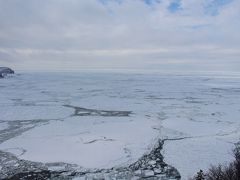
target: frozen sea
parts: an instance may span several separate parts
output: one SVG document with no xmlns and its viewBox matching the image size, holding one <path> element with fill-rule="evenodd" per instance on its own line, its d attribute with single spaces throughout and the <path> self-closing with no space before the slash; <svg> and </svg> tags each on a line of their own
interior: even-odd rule
<svg viewBox="0 0 240 180">
<path fill-rule="evenodd" d="M 184 180 L 191 177 L 200 169 L 207 170 L 211 164 L 225 164 L 233 159 L 232 153 L 235 143 L 240 142 L 240 75 L 185 75 L 141 74 L 92 73 L 82 72 L 84 73 L 24 73 L 0 79 L 0 152 L 0 171 L 4 172 L 0 176 L 5 177 L 7 166 L 9 171 L 14 171 L 11 167 L 20 165 L 18 160 L 14 164 L 8 165 L 11 161 L 3 160 L 10 157 L 20 160 L 45 164 L 59 164 L 47 168 L 57 170 L 61 163 L 69 166 L 76 171 L 103 169 L 110 169 L 118 167 L 127 167 L 151 152 L 159 141 L 163 139 L 164 143 L 160 150 L 164 163 L 176 169 Z M 148 172 L 152 177 L 155 173 Z"/>
</svg>

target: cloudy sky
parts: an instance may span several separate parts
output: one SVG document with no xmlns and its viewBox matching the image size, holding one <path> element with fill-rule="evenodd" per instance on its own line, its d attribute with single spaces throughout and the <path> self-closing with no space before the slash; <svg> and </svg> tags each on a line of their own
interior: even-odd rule
<svg viewBox="0 0 240 180">
<path fill-rule="evenodd" d="M 19 70 L 69 70 L 92 69 L 129 69 L 156 71 L 240 71 L 240 0 L 41 0 L 0 0 L 0 66 L 9 66 Z"/>
</svg>

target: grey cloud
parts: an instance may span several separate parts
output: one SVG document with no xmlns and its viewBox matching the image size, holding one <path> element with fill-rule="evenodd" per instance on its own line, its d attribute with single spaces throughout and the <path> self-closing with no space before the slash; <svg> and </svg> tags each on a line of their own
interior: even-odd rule
<svg viewBox="0 0 240 180">
<path fill-rule="evenodd" d="M 180 70 L 187 69 L 183 66 L 189 64 L 192 66 L 202 64 L 212 64 L 220 62 L 222 64 L 221 68 L 230 63 L 235 67 L 239 67 L 240 36 L 238 30 L 240 27 L 238 20 L 240 17 L 240 2 L 236 0 L 218 9 L 218 14 L 214 16 L 204 13 L 205 4 L 210 0 L 181 1 L 181 10 L 174 13 L 168 11 L 169 1 L 165 0 L 160 3 L 155 3 L 150 6 L 141 0 L 125 0 L 120 3 L 113 1 L 106 3 L 102 3 L 98 0 L 78 1 L 80 0 L 50 0 L 46 1 L 30 0 L 0 0 L 0 49 L 6 52 L 0 56 L 0 63 L 6 64 L 11 59 L 16 62 L 14 66 L 19 69 L 28 68 L 40 68 L 35 66 L 36 62 L 41 65 L 42 69 L 87 68 L 155 68 L 155 64 L 166 64 L 171 68 L 175 64 L 182 64 L 174 67 Z M 217 71 L 220 65 L 216 66 Z"/>
</svg>

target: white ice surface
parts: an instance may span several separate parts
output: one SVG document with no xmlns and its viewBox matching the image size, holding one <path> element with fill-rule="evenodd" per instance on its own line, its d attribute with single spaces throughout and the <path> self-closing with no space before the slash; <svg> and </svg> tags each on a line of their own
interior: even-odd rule
<svg viewBox="0 0 240 180">
<path fill-rule="evenodd" d="M 27 152 L 22 155 L 21 158 L 40 162 L 63 162 L 75 164 L 88 168 L 99 168 L 103 167 L 108 168 L 130 161 L 135 160 L 148 150 L 149 145 L 154 142 L 152 138 L 156 136 L 157 133 L 152 130 L 150 122 L 147 127 L 145 120 L 140 118 L 136 121 L 131 121 L 131 118 L 125 120 L 121 118 L 109 118 L 103 122 L 101 118 L 87 117 L 89 118 L 68 118 L 64 121 L 54 121 L 45 126 L 41 126 L 29 131 L 18 137 L 10 140 L 2 144 L 1 147 L 11 147 L 14 151 L 16 147 L 27 150 Z"/>
<path fill-rule="evenodd" d="M 233 148 L 231 144 L 214 138 L 208 137 L 204 137 L 206 138 L 201 138 L 187 139 L 179 141 L 170 142 L 166 142 L 164 149 L 163 154 L 165 158 L 165 162 L 170 164 L 177 168 L 180 172 L 182 176 L 182 179 L 186 180 L 193 177 L 193 175 L 201 169 L 205 171 L 212 165 L 216 165 L 220 163 L 223 165 L 225 165 L 233 160 L 232 152 Z"/>
<path fill-rule="evenodd" d="M 24 159 L 43 162 L 62 162 L 71 163 L 88 168 L 110 167 L 128 164 L 135 161 L 150 150 L 158 138 L 166 139 L 163 149 L 164 160 L 169 164 L 177 168 L 184 179 L 194 174 L 200 169 L 206 169 L 212 164 L 229 162 L 232 158 L 231 151 L 235 143 L 239 141 L 240 118 L 240 81 L 239 77 L 185 76 L 106 74 L 92 74 L 88 73 L 78 74 L 52 73 L 48 74 L 25 74 L 6 79 L 1 79 L 0 86 L 0 130 L 8 127 L 7 122 L 41 120 L 45 120 L 45 124 L 38 124 L 33 128 L 19 135 L 0 144 L 0 149 L 13 153 Z M 86 108 L 103 110 L 130 111 L 134 112 L 128 117 L 73 116 L 74 108 L 65 107 L 64 104 Z"/>
<path fill-rule="evenodd" d="M 5 106 L 1 107 L 0 114 L 1 112 L 1 119 L 7 121 L 26 120 L 34 120 L 32 119 L 39 120 L 44 120 L 59 119 L 67 117 L 72 113 L 72 110 L 68 108 L 61 106 L 38 106 L 32 105 L 34 106 L 13 106 L 15 107 L 9 106 Z"/>
</svg>

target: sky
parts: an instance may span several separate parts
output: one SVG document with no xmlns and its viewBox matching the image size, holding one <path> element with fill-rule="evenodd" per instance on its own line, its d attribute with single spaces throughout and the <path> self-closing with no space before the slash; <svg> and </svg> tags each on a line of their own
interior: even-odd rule
<svg viewBox="0 0 240 180">
<path fill-rule="evenodd" d="M 90 69 L 133 70 L 164 71 L 201 71 L 240 72 L 240 0 L 42 0 L 0 0 L 0 66 L 7 66 L 19 70 L 30 70 L 49 71 Z"/>
</svg>

